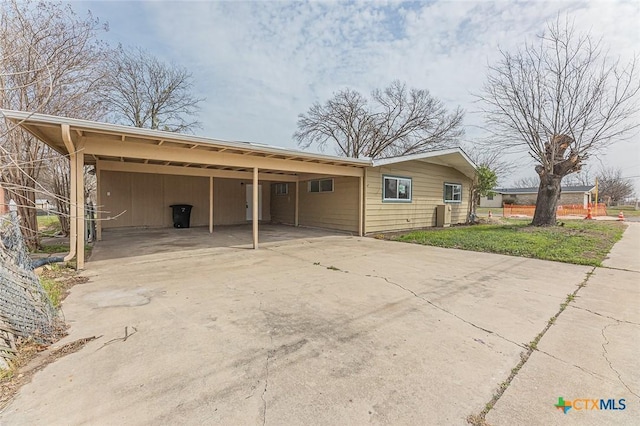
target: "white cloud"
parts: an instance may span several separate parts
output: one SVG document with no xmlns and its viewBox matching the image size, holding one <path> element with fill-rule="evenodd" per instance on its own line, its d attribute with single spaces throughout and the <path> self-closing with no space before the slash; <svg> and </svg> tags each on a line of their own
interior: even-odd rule
<svg viewBox="0 0 640 426">
<path fill-rule="evenodd" d="M 158 55 L 182 64 L 194 73 L 200 94 L 207 98 L 201 117 L 204 124 L 203 134 L 224 139 L 247 140 L 291 147 L 295 146 L 291 136 L 295 130 L 297 115 L 307 110 L 313 102 L 325 100 L 334 92 L 347 86 L 366 92 L 399 78 L 414 87 L 427 88 L 451 107 L 459 105 L 471 112 L 474 108 L 470 92 L 479 91 L 485 80 L 486 65 L 498 57 L 499 49 L 512 50 L 544 29 L 547 21 L 565 13 L 573 17 L 578 28 L 602 35 L 604 42 L 612 47 L 610 53 L 628 60 L 640 44 L 640 1 L 539 1 L 517 2 L 506 1 L 364 2 L 180 2 L 82 3 L 110 22 L 112 30 L 111 38 L 130 45 L 142 45 Z M 640 163 L 640 141 L 637 137 L 633 142 L 620 143 L 609 151 L 606 159 L 629 169 Z M 468 139 L 478 135 L 472 125 L 481 123 L 481 117 L 467 113 Z"/>
</svg>

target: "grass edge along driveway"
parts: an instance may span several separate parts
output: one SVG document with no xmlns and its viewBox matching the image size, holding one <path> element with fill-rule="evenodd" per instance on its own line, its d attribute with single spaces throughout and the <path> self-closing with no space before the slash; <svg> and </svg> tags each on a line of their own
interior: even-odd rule
<svg viewBox="0 0 640 426">
<path fill-rule="evenodd" d="M 529 220 L 503 220 L 499 223 L 445 228 L 434 228 L 393 235 L 392 240 L 440 247 L 502 254 L 563 262 L 581 265 L 600 266 L 616 242 L 620 240 L 626 226 L 619 222 L 568 220 L 562 226 L 544 227 L 532 227 Z"/>
</svg>

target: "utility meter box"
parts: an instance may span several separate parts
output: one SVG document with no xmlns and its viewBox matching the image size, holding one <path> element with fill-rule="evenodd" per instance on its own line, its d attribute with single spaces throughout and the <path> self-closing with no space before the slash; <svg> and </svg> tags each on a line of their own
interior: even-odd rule
<svg viewBox="0 0 640 426">
<path fill-rule="evenodd" d="M 441 205 L 437 205 L 436 210 L 436 227 L 449 227 L 451 224 L 451 205 L 445 204 Z"/>
</svg>

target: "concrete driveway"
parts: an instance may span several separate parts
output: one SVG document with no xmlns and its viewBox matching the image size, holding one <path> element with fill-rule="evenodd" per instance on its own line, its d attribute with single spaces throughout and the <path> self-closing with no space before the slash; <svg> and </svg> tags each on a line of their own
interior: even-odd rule
<svg viewBox="0 0 640 426">
<path fill-rule="evenodd" d="M 64 304 L 64 314 L 72 329 L 63 343 L 90 336 L 101 336 L 78 352 L 62 358 L 38 373 L 0 416 L 1 424 L 295 424 L 466 424 L 467 415 L 479 413 L 519 361 L 525 345 L 539 335 L 569 293 L 583 282 L 592 268 L 536 260 L 436 248 L 285 227 L 291 238 L 266 242 L 257 251 L 246 249 L 243 242 L 235 246 L 207 247 L 200 239 L 213 238 L 199 231 L 171 230 L 162 238 L 150 231 L 137 233 L 127 246 L 125 234 L 119 244 L 98 243 L 85 273 L 91 280 L 74 288 Z M 508 409 L 496 424 L 510 424 Z M 553 403 L 557 392 L 541 395 Z M 565 420 L 558 412 L 558 424 Z"/>
</svg>

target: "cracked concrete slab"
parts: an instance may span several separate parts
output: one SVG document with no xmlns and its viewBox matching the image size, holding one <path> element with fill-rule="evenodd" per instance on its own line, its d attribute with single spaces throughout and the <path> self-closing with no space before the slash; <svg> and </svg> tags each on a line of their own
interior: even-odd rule
<svg viewBox="0 0 640 426">
<path fill-rule="evenodd" d="M 607 259 L 603 262 L 603 266 L 613 268 L 622 269 L 640 272 L 640 223 L 626 222 L 627 227 L 624 233 L 623 239 L 615 245 L 609 254 Z"/>
<path fill-rule="evenodd" d="M 596 268 L 585 285 L 541 340 L 529 360 L 520 371 L 510 386 L 486 417 L 490 424 L 507 424 L 530 423 L 533 418 L 536 424 L 555 425 L 636 425 L 640 416 L 640 372 L 638 368 L 637 355 L 640 348 L 640 273 L 629 270 L 630 263 L 622 263 L 622 259 L 629 259 L 640 252 L 627 253 L 623 250 L 633 250 L 633 244 L 626 243 L 622 248 L 613 246 L 619 256 L 611 256 L 618 266 L 626 266 L 625 270 L 619 269 Z M 554 407 L 560 397 L 570 401 L 576 399 L 625 399 L 627 407 L 623 410 L 581 410 L 571 409 L 565 414 Z M 635 234 L 625 234 L 620 243 L 626 242 L 627 237 L 635 238 Z"/>
<path fill-rule="evenodd" d="M 292 239 L 275 238 L 254 252 L 243 245 L 207 247 L 208 238 L 232 241 L 231 235 L 163 230 L 156 240 L 153 231 L 114 235 L 114 240 L 98 244 L 86 269 L 91 281 L 75 287 L 63 305 L 66 318 L 71 324 L 70 335 L 60 344 L 86 336 L 103 336 L 39 372 L 0 415 L 1 424 L 336 424 L 465 424 L 467 415 L 480 411 L 519 360 L 522 347 L 537 335 L 568 294 L 580 284 L 589 268 L 550 262 L 429 247 L 283 227 Z M 614 362 L 618 362 L 615 336 L 607 348 Z M 125 326 L 137 330 L 124 341 Z M 620 383 L 607 372 L 606 379 L 615 387 Z M 141 294 L 149 303 L 119 303 L 137 301 Z M 623 327 L 606 332 L 627 333 Z M 96 303 L 103 298 L 118 303 Z M 557 385 L 566 381 L 559 375 Z"/>
</svg>

